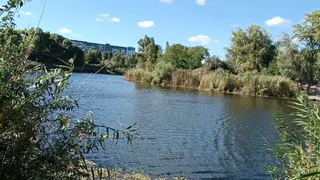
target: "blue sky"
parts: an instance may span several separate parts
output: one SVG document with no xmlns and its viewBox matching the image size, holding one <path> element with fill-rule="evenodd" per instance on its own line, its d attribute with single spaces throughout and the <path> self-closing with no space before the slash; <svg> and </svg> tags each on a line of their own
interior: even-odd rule
<svg viewBox="0 0 320 180">
<path fill-rule="evenodd" d="M 145 35 L 155 37 L 156 43 L 164 47 L 167 40 L 170 44 L 179 43 L 189 46 L 202 45 L 209 49 L 211 55 L 216 54 L 223 58 L 225 53 L 224 48 L 230 45 L 231 31 L 238 26 L 244 28 L 251 24 L 257 24 L 267 29 L 271 34 L 273 38 L 279 37 L 282 32 L 292 33 L 292 24 L 297 24 L 304 18 L 304 14 L 311 12 L 320 7 L 320 0 L 47 0 L 43 17 L 40 22 L 40 27 L 45 31 L 61 34 L 68 38 L 100 43 L 109 43 L 114 45 L 129 46 L 137 47 L 137 41 Z M 37 26 L 44 4 L 45 0 L 33 0 L 21 9 L 20 16 L 16 21 L 18 29 Z"/>
</svg>

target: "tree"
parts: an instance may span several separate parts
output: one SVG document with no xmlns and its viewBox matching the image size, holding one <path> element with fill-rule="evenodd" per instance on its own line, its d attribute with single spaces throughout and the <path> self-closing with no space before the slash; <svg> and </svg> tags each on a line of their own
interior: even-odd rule
<svg viewBox="0 0 320 180">
<path fill-rule="evenodd" d="M 63 47 L 67 49 L 68 49 L 73 46 L 72 45 L 72 44 L 70 40 L 68 39 L 64 39 L 61 44 L 62 46 Z"/>
<path fill-rule="evenodd" d="M 50 34 L 50 39 L 52 39 L 61 45 L 65 47 L 66 47 L 71 44 L 71 42 L 65 38 L 62 36 L 58 34 Z M 69 41 L 70 42 L 64 42 L 65 40 Z M 63 45 L 64 43 L 65 45 L 66 46 Z"/>
<path fill-rule="evenodd" d="M 146 66 L 147 69 L 151 70 L 157 61 L 160 56 L 161 52 L 161 46 L 156 44 L 155 45 L 155 41 L 153 37 L 148 37 L 146 34 L 144 38 L 145 39 L 140 39 L 138 42 L 139 47 L 137 51 L 141 53 L 142 60 Z"/>
<path fill-rule="evenodd" d="M 210 57 L 205 60 L 204 65 L 207 68 L 211 70 L 215 70 L 220 68 L 225 70 L 229 70 L 228 64 L 220 59 L 218 56 L 214 55 Z"/>
<path fill-rule="evenodd" d="M 175 68 L 182 69 L 187 69 L 189 68 L 188 64 L 189 58 L 189 54 L 187 47 L 184 46 L 180 44 L 174 44 L 167 48 L 167 49 L 163 57 L 164 61 L 168 62 L 166 63 L 171 63 Z"/>
<path fill-rule="evenodd" d="M 125 66 L 129 68 L 132 68 L 136 66 L 138 59 L 137 60 L 137 55 L 135 54 L 127 56 L 125 58 Z"/>
<path fill-rule="evenodd" d="M 74 53 L 75 57 L 74 65 L 77 66 L 83 66 L 85 64 L 84 53 L 80 47 L 76 46 L 71 46 L 71 47 L 70 51 Z"/>
<path fill-rule="evenodd" d="M 299 52 L 298 45 L 299 44 L 294 43 L 292 39 L 288 34 L 284 33 L 282 37 L 277 43 L 277 47 L 276 64 L 278 67 L 279 71 L 282 76 L 285 76 L 291 78 L 292 80 L 296 80 L 300 79 L 301 69 L 301 58 L 302 58 Z"/>
<path fill-rule="evenodd" d="M 304 21 L 300 24 L 294 25 L 294 37 L 298 39 L 298 41 L 304 44 L 305 46 L 306 47 L 301 51 L 303 59 L 302 68 L 304 72 L 303 75 L 304 80 L 308 83 L 308 85 L 315 79 L 317 70 L 316 64 L 317 62 L 320 50 L 320 16 L 320 10 L 316 10 L 313 12 L 305 15 L 305 17 Z"/>
<path fill-rule="evenodd" d="M 167 49 L 164 55 L 163 56 L 164 61 L 168 62 L 166 63 L 171 63 L 175 68 L 182 69 L 195 69 L 201 66 L 203 60 L 207 58 L 209 55 L 208 49 L 205 48 L 201 46 L 191 47 L 187 47 L 180 44 L 174 44 L 167 48 Z"/>
<path fill-rule="evenodd" d="M 86 52 L 85 57 L 85 63 L 90 64 L 99 64 L 102 60 L 102 56 L 101 52 L 100 52 L 97 50 L 88 50 L 90 51 Z"/>
<path fill-rule="evenodd" d="M 188 70 L 189 69 L 194 69 L 198 68 L 202 65 L 202 61 L 206 59 L 210 56 L 208 49 L 203 47 L 204 46 L 197 46 L 193 47 L 186 48 L 188 49 L 188 53 L 189 57 L 187 61 L 187 66 L 189 66 Z"/>
<path fill-rule="evenodd" d="M 170 45 L 168 41 L 166 41 L 166 45 L 165 52 L 170 48 Z"/>
<path fill-rule="evenodd" d="M 275 51 L 275 47 L 273 44 L 269 34 L 266 30 L 261 27 L 257 25 L 250 25 L 245 31 L 240 28 L 232 32 L 232 44 L 230 48 L 227 48 L 227 52 L 226 56 L 229 61 L 233 61 L 236 67 L 237 72 L 255 71 L 261 72 L 265 68 L 267 68 L 269 64 L 274 58 Z"/>
</svg>

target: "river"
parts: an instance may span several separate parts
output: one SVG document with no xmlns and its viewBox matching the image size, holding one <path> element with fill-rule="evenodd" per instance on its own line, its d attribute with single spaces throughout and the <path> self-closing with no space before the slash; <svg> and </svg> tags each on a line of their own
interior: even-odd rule
<svg viewBox="0 0 320 180">
<path fill-rule="evenodd" d="M 131 146 L 121 140 L 116 143 L 109 143 L 107 151 L 96 152 L 87 156 L 103 167 L 121 168 L 129 172 L 142 172 L 154 178 L 165 177 L 183 177 L 195 179 L 271 179 L 266 166 L 273 162 L 267 144 L 276 142 L 279 138 L 275 128 L 276 124 L 274 118 L 275 111 L 282 109 L 287 112 L 285 100 L 253 97 L 245 97 L 237 95 L 228 95 L 204 92 L 175 90 L 125 81 L 123 76 L 96 75 L 86 82 L 79 89 L 78 87 L 90 74 L 73 74 L 69 92 L 75 98 L 80 99 L 80 108 L 76 112 L 93 111 L 95 122 L 117 128 L 123 128 L 136 122 L 138 128 Z"/>
</svg>

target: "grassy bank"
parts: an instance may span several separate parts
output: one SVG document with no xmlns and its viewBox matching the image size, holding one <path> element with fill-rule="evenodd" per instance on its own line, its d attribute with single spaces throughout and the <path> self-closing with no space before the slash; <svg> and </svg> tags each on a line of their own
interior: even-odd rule
<svg viewBox="0 0 320 180">
<path fill-rule="evenodd" d="M 299 91 L 299 87 L 297 83 L 293 81 L 288 78 L 280 76 L 269 76 L 261 74 L 254 73 L 250 73 L 234 74 L 224 71 L 215 71 L 213 72 L 201 68 L 193 70 L 174 70 L 170 72 L 167 72 L 165 77 L 157 77 L 157 73 L 152 72 L 141 69 L 130 69 L 125 75 L 126 80 L 137 82 L 141 82 L 159 84 L 166 86 L 177 87 L 182 88 L 204 90 L 213 90 L 226 93 L 242 94 L 247 95 L 261 96 L 282 97 L 291 97 Z"/>
</svg>

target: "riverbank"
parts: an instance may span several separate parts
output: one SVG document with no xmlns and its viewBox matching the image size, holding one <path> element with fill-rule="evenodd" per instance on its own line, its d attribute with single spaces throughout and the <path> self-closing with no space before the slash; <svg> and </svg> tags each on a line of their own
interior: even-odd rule
<svg viewBox="0 0 320 180">
<path fill-rule="evenodd" d="M 141 82 L 162 85 L 160 86 L 174 87 L 207 91 L 216 91 L 229 94 L 235 94 L 256 96 L 263 97 L 273 97 L 290 98 L 300 91 L 299 85 L 288 78 L 280 76 L 271 76 L 255 73 L 245 73 L 236 75 L 225 71 L 217 72 L 208 71 L 202 68 L 194 70 L 176 70 L 165 74 L 159 77 L 157 74 L 141 69 L 129 69 L 125 75 L 125 80 L 136 82 Z"/>
</svg>

